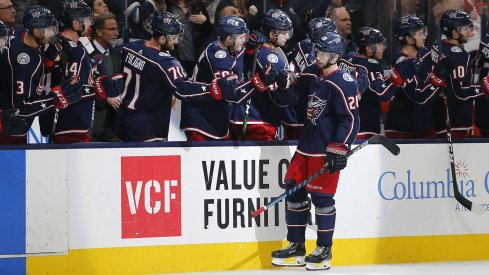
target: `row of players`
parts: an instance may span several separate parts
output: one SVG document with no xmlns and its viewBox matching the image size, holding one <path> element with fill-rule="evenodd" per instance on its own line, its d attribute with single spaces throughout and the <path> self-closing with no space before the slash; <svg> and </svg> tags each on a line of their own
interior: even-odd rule
<svg viewBox="0 0 489 275">
<path fill-rule="evenodd" d="M 334 23 L 329 18 L 315 18 L 308 25 L 308 39 L 301 41 L 287 58 L 280 48 L 292 35 L 291 21 L 285 14 L 275 10 L 268 11 L 262 24 L 264 34 L 255 31 L 251 33 L 249 42 L 245 43 L 248 31 L 244 22 L 237 17 L 226 17 L 217 24 L 217 40 L 208 46 L 199 59 L 192 78 L 194 82 L 191 86 L 184 69 L 167 52 L 176 44 L 183 31 L 177 21 L 171 26 L 153 24 L 154 36 L 151 41 L 128 44 L 124 49 L 124 74 L 110 77 L 97 75 L 96 62 L 101 60 L 100 56 L 90 59 L 84 46 L 77 41 L 90 29 L 92 10 L 81 0 L 66 2 L 61 22 L 65 30 L 57 35 L 57 22 L 47 9 L 34 7 L 26 11 L 24 18 L 24 30 L 16 30 L 9 34 L 8 45 L 2 49 L 1 68 L 11 76 L 11 82 L 0 95 L 0 108 L 14 110 L 3 116 L 6 123 L 16 125 L 14 135 L 1 135 L 0 143 L 25 143 L 27 131 L 35 116 L 40 115 L 42 133 L 56 142 L 89 141 L 94 98 L 122 97 L 122 105 L 117 119 L 116 134 L 121 141 L 148 141 L 167 140 L 172 93 L 183 101 L 181 126 L 189 140 L 226 140 L 231 136 L 247 140 L 271 140 L 275 138 L 277 127 L 283 124 L 286 139 L 298 139 L 302 131 L 306 114 L 307 97 L 303 96 L 295 103 L 290 103 L 290 96 L 277 91 L 277 85 L 267 85 L 279 78 L 279 82 L 287 84 L 308 67 L 317 62 L 311 43 L 320 30 L 336 31 Z M 395 33 L 401 44 L 401 52 L 394 63 L 391 78 L 385 78 L 379 61 L 382 57 L 386 41 L 381 32 L 369 27 L 362 28 L 357 35 L 359 53 L 343 53 L 338 65 L 359 79 L 361 93 L 360 110 L 361 123 L 358 138 L 365 138 L 380 132 L 380 100 L 392 100 L 387 117 L 385 133 L 390 137 L 398 138 L 426 137 L 434 125 L 438 135 L 445 131 L 444 102 L 437 94 L 445 83 L 435 78 L 443 71 L 445 79 L 453 71 L 449 87 L 448 100 L 455 137 L 467 137 L 472 126 L 472 99 L 481 95 L 480 89 L 470 83 L 469 56 L 461 46 L 470 34 L 471 23 L 465 13 L 453 10 L 451 17 L 447 15 L 440 23 L 444 34 L 451 38 L 450 30 L 465 27 L 465 32 L 456 32 L 452 42 L 442 44 L 442 52 L 450 56 L 436 72 L 429 74 L 439 52 L 436 46 L 432 51 L 425 49 L 426 29 L 421 19 L 411 16 L 400 18 L 395 25 Z M 489 120 L 485 114 L 488 100 L 481 99 L 476 102 L 476 121 L 483 135 L 489 132 Z M 220 94 L 218 83 L 235 90 L 223 100 L 213 100 L 211 91 L 214 86 Z M 132 52 L 151 47 L 156 50 L 136 59 Z M 165 60 L 165 65 L 145 62 L 148 58 L 155 61 L 156 55 Z M 259 67 L 257 77 L 249 77 L 254 65 Z M 266 89 L 257 89 L 258 80 L 264 79 Z M 159 87 L 167 87 L 164 97 L 157 96 L 163 91 Z M 159 78 L 160 85 L 155 85 L 154 78 Z M 108 95 L 101 83 L 108 85 Z M 264 70 L 270 64 L 271 73 Z"/>
</svg>

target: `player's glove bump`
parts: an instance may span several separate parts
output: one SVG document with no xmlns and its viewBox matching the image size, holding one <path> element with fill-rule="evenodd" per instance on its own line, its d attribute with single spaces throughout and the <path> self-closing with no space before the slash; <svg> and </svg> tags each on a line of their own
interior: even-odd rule
<svg viewBox="0 0 489 275">
<path fill-rule="evenodd" d="M 442 87 L 446 86 L 446 79 L 449 77 L 455 66 L 451 59 L 447 57 L 442 57 L 434 66 L 433 70 L 432 71 L 429 75 L 432 84 L 438 87 Z"/>
<path fill-rule="evenodd" d="M 328 165 L 329 170 L 330 174 L 343 169 L 347 166 L 347 160 L 349 149 L 346 144 L 339 143 L 335 142 L 331 142 L 326 148 L 326 152 L 325 165 Z"/>
<path fill-rule="evenodd" d="M 56 100 L 56 108 L 64 109 L 70 105 L 80 100 L 82 96 L 82 91 L 81 91 L 83 87 L 79 79 L 65 79 L 59 85 L 54 87 L 51 91 L 53 96 Z"/>
<path fill-rule="evenodd" d="M 405 59 L 399 62 L 392 68 L 392 72 L 390 76 L 390 78 L 392 82 L 395 86 L 402 86 L 405 81 L 413 77 L 415 73 L 416 69 L 415 68 L 415 60 L 412 58 L 405 58 Z"/>
<path fill-rule="evenodd" d="M 122 94 L 124 87 L 124 74 L 116 74 L 112 76 L 103 75 L 95 79 L 93 84 L 94 88 L 97 98 L 103 100 L 109 97 L 116 97 Z"/>
<path fill-rule="evenodd" d="M 251 81 L 254 87 L 260 91 L 261 92 L 265 92 L 269 87 L 271 85 L 275 82 L 278 73 L 274 66 L 270 64 L 269 64 L 264 68 L 259 69 L 257 73 L 252 77 Z"/>
<path fill-rule="evenodd" d="M 238 84 L 237 76 L 236 74 L 232 74 L 232 75 L 217 79 L 213 79 L 208 87 L 208 91 L 214 99 L 218 100 L 225 99 L 229 99 L 234 97 Z"/>
</svg>

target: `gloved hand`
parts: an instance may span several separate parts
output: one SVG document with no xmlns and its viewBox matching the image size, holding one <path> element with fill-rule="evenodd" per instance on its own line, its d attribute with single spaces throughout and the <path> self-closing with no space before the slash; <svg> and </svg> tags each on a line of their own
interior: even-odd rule
<svg viewBox="0 0 489 275">
<path fill-rule="evenodd" d="M 325 167 L 327 164 L 329 169 L 329 173 L 333 173 L 340 170 L 344 169 L 347 165 L 347 155 L 350 150 L 347 146 L 347 145 L 335 142 L 332 142 L 327 146 L 326 151 Z"/>
<path fill-rule="evenodd" d="M 79 80 L 80 79 L 73 80 L 65 79 L 57 86 L 51 89 L 53 96 L 56 100 L 56 104 L 55 104 L 57 108 L 64 109 L 70 105 L 80 100 L 82 96 L 82 91 L 81 91 L 83 87 Z"/>
<path fill-rule="evenodd" d="M 442 87 L 446 86 L 446 79 L 449 77 L 455 66 L 451 59 L 447 57 L 442 57 L 435 65 L 432 71 L 429 76 L 431 81 L 433 85 L 440 87 Z"/>
<path fill-rule="evenodd" d="M 366 67 L 360 66 L 355 66 L 356 75 L 356 79 L 358 84 L 358 87 L 361 95 L 367 89 L 368 85 L 368 73 L 365 68 Z"/>
<path fill-rule="evenodd" d="M 400 86 L 408 79 L 412 78 L 414 75 L 416 70 L 415 67 L 415 59 L 411 58 L 405 58 L 405 59 L 396 64 L 392 70 L 392 74 L 391 72 L 390 79 L 392 80 L 393 84 L 399 87 Z"/>
<path fill-rule="evenodd" d="M 249 35 L 248 40 L 245 44 L 246 51 L 247 53 L 251 53 L 254 51 L 257 46 L 258 45 L 267 42 L 267 37 L 259 31 L 253 30 Z"/>
<path fill-rule="evenodd" d="M 483 89 L 482 89 L 485 94 L 486 97 L 489 97 L 489 76 L 486 76 L 482 78 L 481 85 Z"/>
<path fill-rule="evenodd" d="M 116 74 L 112 76 L 103 75 L 96 78 L 92 84 L 94 88 L 97 98 L 104 101 L 108 97 L 116 97 L 122 94 L 124 89 L 124 74 Z"/>
<path fill-rule="evenodd" d="M 238 84 L 238 78 L 236 74 L 232 74 L 232 75 L 217 79 L 213 79 L 207 89 L 211 96 L 215 98 L 216 100 L 227 99 L 234 97 Z"/>
<path fill-rule="evenodd" d="M 297 79 L 297 75 L 294 72 L 286 70 L 283 70 L 279 72 L 276 78 L 276 82 L 279 89 L 281 90 L 285 90 L 289 88 L 290 86 L 294 85 Z"/>
<path fill-rule="evenodd" d="M 259 69 L 257 73 L 252 77 L 251 81 L 255 88 L 259 90 L 261 92 L 265 92 L 268 88 L 268 87 L 274 83 L 276 78 L 278 74 L 278 72 L 273 65 L 269 64 L 264 68 Z"/>
<path fill-rule="evenodd" d="M 0 110 L 0 132 L 4 135 L 19 135 L 23 134 L 27 131 L 29 127 L 24 119 L 19 117 L 15 115 L 15 111 L 13 110 Z"/>
<path fill-rule="evenodd" d="M 48 45 L 44 52 L 46 58 L 45 63 L 45 65 L 47 69 L 51 69 L 54 67 L 54 63 L 60 52 L 64 49 L 68 49 L 71 47 L 69 43 L 68 39 L 59 34 L 58 34 L 54 36 L 49 40 Z"/>
</svg>

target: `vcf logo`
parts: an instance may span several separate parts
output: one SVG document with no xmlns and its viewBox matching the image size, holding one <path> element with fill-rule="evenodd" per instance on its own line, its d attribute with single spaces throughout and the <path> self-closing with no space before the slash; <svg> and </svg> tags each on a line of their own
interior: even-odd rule
<svg viewBox="0 0 489 275">
<path fill-rule="evenodd" d="M 156 237 L 181 236 L 181 163 L 180 156 L 138 156 L 134 157 L 121 157 L 121 202 L 122 238 L 135 238 Z"/>
</svg>

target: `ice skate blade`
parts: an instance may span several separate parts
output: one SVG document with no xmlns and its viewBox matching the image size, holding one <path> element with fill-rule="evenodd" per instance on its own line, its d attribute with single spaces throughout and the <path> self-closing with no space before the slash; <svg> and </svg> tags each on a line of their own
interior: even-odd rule
<svg viewBox="0 0 489 275">
<path fill-rule="evenodd" d="M 331 266 L 330 267 L 330 262 L 329 260 L 318 263 L 306 263 L 306 270 L 311 271 L 328 270 L 329 270 Z"/>
<path fill-rule="evenodd" d="M 294 256 L 296 257 L 282 258 L 272 258 L 272 265 L 276 266 L 285 267 L 302 267 L 306 265 L 304 261 L 304 258 L 306 257 L 300 256 Z"/>
</svg>

